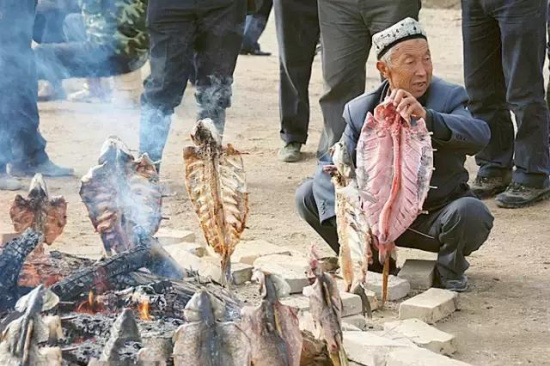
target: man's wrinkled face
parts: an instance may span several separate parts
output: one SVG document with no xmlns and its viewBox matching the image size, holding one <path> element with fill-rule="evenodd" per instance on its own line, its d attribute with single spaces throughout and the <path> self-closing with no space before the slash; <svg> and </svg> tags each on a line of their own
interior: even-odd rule
<svg viewBox="0 0 550 366">
<path fill-rule="evenodd" d="M 392 90 L 398 89 L 402 89 L 411 93 L 415 98 L 419 98 L 425 93 L 429 86 L 432 78 L 433 67 L 428 42 L 424 39 L 412 39 L 400 43 L 391 50 L 390 61 L 386 62 L 382 60 L 377 62 L 377 68 L 389 82 Z"/>
</svg>

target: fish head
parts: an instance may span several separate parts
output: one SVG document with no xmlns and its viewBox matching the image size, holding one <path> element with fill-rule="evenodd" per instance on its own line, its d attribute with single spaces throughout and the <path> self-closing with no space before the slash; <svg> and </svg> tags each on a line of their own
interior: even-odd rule
<svg viewBox="0 0 550 366">
<path fill-rule="evenodd" d="M 196 123 L 190 136 L 195 145 L 200 146 L 209 146 L 221 147 L 221 142 L 222 138 L 218 130 L 211 119 L 207 118 L 200 120 Z"/>
<path fill-rule="evenodd" d="M 252 279 L 260 284 L 260 293 L 263 299 L 264 299 L 271 303 L 274 303 L 278 301 L 278 299 L 286 297 L 290 295 L 291 290 L 290 286 L 281 276 L 274 274 L 266 273 L 259 269 L 256 269 L 253 274 Z"/>
<path fill-rule="evenodd" d="M 38 173 L 32 178 L 31 183 L 29 189 L 29 197 L 31 197 L 39 199 L 47 199 L 48 195 L 48 189 L 43 176 L 39 173 Z"/>
<path fill-rule="evenodd" d="M 204 322 L 210 325 L 214 325 L 215 321 L 225 318 L 225 304 L 203 288 L 195 293 L 186 305 L 184 311 L 185 319 L 190 322 Z"/>
<path fill-rule="evenodd" d="M 115 163 L 121 163 L 123 164 L 129 161 L 133 161 L 134 159 L 128 148 L 121 139 L 116 136 L 109 136 L 103 144 L 100 151 L 100 156 L 98 160 L 99 164 L 102 164 L 106 162 Z"/>
<path fill-rule="evenodd" d="M 347 178 L 353 178 L 355 175 L 355 171 L 353 161 L 351 156 L 348 150 L 347 145 L 345 141 L 340 141 L 334 144 L 330 151 L 334 165 L 336 166 L 340 174 Z"/>
</svg>

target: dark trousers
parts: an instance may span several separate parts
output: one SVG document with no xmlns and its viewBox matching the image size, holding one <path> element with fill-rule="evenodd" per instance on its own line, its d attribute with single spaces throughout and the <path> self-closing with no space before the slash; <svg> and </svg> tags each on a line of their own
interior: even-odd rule
<svg viewBox="0 0 550 366">
<path fill-rule="evenodd" d="M 247 0 L 204 0 L 199 2 L 183 0 L 156 0 L 149 3 L 147 19 L 151 45 L 150 54 L 151 73 L 144 83 L 145 88 L 142 97 L 142 109 L 140 133 L 140 151 L 148 153 L 153 160 L 160 160 L 168 136 L 171 116 L 183 97 L 190 72 L 196 67 L 196 91 L 195 96 L 199 109 L 198 118 L 211 118 L 222 135 L 225 124 L 225 111 L 230 105 L 232 90 L 233 74 L 241 45 L 247 8 Z"/>
<path fill-rule="evenodd" d="M 55 84 L 60 84 L 63 79 L 74 78 L 92 78 L 113 76 L 128 73 L 142 66 L 146 60 L 134 60 L 128 56 L 116 53 L 114 45 L 106 44 L 100 44 L 87 40 L 84 22 L 80 14 L 71 14 L 66 17 L 63 28 L 68 42 L 60 43 L 42 44 L 34 48 L 38 76 L 39 80 L 47 80 Z"/>
<path fill-rule="evenodd" d="M 0 5 L 0 69 L 2 73 L 0 80 L 0 170 L 4 171 L 6 163 L 25 164 L 40 164 L 48 158 L 45 152 L 46 142 L 39 132 L 39 117 L 37 105 L 37 82 L 35 66 L 31 45 L 33 24 L 35 13 L 36 0 L 1 0 Z"/>
<path fill-rule="evenodd" d="M 319 39 L 319 23 L 317 5 L 317 0 L 274 0 L 274 7 L 279 49 L 280 73 L 279 96 L 281 129 L 280 134 L 283 141 L 287 143 L 294 142 L 305 144 L 307 139 L 310 115 L 309 92 L 309 85 L 313 61 L 315 54 L 315 49 Z"/>
<path fill-rule="evenodd" d="M 76 0 L 39 0 L 36 10 L 36 15 L 33 30 L 33 40 L 38 43 L 58 43 L 67 42 L 68 40 L 64 31 L 64 21 L 67 15 L 74 13 L 79 13 L 80 9 Z"/>
<path fill-rule="evenodd" d="M 463 19 L 464 65 L 465 84 L 470 100 L 469 108 L 475 117 L 487 121 L 491 130 L 490 143 L 476 157 L 476 162 L 480 167 L 478 175 L 484 177 L 500 176 L 516 167 L 513 177 L 514 181 L 528 186 L 539 187 L 547 185 L 550 163 L 548 138 L 549 124 L 548 109 L 544 100 L 544 90 L 543 67 L 545 55 L 546 32 L 545 28 L 547 4 L 546 0 L 462 0 Z M 509 108 L 514 112 L 518 129 L 514 140 L 514 129 Z"/>
<path fill-rule="evenodd" d="M 263 0 L 262 5 L 259 10 L 255 13 L 247 16 L 246 18 L 244 34 L 241 49 L 248 50 L 259 50 L 260 48 L 258 41 L 260 37 L 265 29 L 273 6 L 273 0 Z"/>
<path fill-rule="evenodd" d="M 464 197 L 452 202 L 440 209 L 418 217 L 406 232 L 396 240 L 396 246 L 412 248 L 438 253 L 437 266 L 440 274 L 444 280 L 459 279 L 468 268 L 469 264 L 465 257 L 477 250 L 486 240 L 493 226 L 493 217 L 485 204 L 476 198 Z M 338 236 L 335 217 L 320 224 L 319 215 L 312 191 L 312 179 L 302 184 L 296 192 L 296 203 L 299 215 L 324 239 L 335 252 L 339 252 Z"/>
<path fill-rule="evenodd" d="M 354 98 L 364 93 L 366 78 L 366 63 L 371 47 L 371 41 L 372 35 L 389 27 L 408 16 L 417 19 L 421 4 L 419 0 L 318 0 L 321 35 L 323 70 L 323 76 L 325 84 L 325 91 L 320 101 L 324 122 L 324 128 L 318 150 L 318 158 L 322 155 L 339 140 L 345 128 L 345 121 L 342 116 L 345 104 Z"/>
</svg>

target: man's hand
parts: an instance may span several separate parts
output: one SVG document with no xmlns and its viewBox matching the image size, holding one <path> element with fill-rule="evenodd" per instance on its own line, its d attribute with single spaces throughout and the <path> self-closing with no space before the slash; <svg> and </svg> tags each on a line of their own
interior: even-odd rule
<svg viewBox="0 0 550 366">
<path fill-rule="evenodd" d="M 408 122 L 410 122 L 411 117 L 416 118 L 426 118 L 426 111 L 417 99 L 413 95 L 406 91 L 402 89 L 397 89 L 392 91 L 389 98 L 390 100 L 396 108 L 396 111 Z"/>
</svg>

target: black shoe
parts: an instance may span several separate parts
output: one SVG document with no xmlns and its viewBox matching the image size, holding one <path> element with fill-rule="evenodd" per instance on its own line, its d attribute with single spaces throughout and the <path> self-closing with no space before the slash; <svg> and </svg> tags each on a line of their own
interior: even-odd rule
<svg viewBox="0 0 550 366">
<path fill-rule="evenodd" d="M 504 177 L 483 177 L 477 176 L 473 183 L 471 185 L 471 190 L 478 198 L 483 199 L 490 198 L 502 192 L 504 192 L 511 182 L 512 178 L 511 173 L 507 173 Z"/>
<path fill-rule="evenodd" d="M 514 182 L 509 185 L 505 192 L 502 193 L 497 196 L 496 201 L 497 206 L 503 208 L 520 208 L 530 206 L 538 202 L 550 197 L 550 186 L 543 188 L 539 188 L 529 187 L 519 183 Z"/>
<path fill-rule="evenodd" d="M 34 176 L 36 173 L 40 173 L 44 176 L 54 177 L 69 176 L 74 176 L 74 170 L 70 168 L 66 168 L 58 166 L 48 159 L 42 163 L 35 165 L 22 165 L 8 164 L 7 171 L 11 176 L 18 177 Z"/>
<path fill-rule="evenodd" d="M 262 49 L 241 49 L 239 53 L 241 55 L 263 56 L 270 56 L 271 54 L 270 52 L 266 52 L 261 50 Z"/>
<path fill-rule="evenodd" d="M 456 292 L 466 292 L 469 288 L 469 284 L 468 277 L 463 274 L 460 278 L 452 279 L 445 279 L 441 277 L 438 271 L 436 271 L 436 276 L 434 280 L 434 287 Z"/>
</svg>

